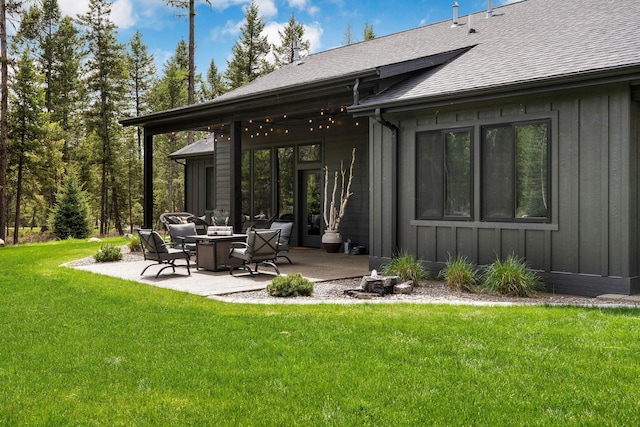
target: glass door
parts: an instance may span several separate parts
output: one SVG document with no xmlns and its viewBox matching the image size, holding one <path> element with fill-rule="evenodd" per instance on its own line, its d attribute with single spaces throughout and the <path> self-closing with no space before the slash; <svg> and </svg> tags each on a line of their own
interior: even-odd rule
<svg viewBox="0 0 640 427">
<path fill-rule="evenodd" d="M 321 235 L 323 223 L 322 214 L 322 175 L 321 170 L 303 170 L 299 172 L 299 185 L 300 193 L 299 202 L 301 206 L 299 210 L 300 214 L 299 220 L 300 228 L 300 245 L 308 247 L 321 247 Z"/>
</svg>

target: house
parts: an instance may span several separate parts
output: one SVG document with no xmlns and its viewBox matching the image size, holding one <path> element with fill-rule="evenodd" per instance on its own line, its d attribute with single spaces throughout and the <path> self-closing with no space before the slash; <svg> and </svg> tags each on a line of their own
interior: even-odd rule
<svg viewBox="0 0 640 427">
<path fill-rule="evenodd" d="M 316 224 L 322 201 L 323 165 L 335 170 L 355 146 L 357 154 L 353 193 L 341 231 L 344 237 L 368 247 L 370 268 L 378 268 L 399 249 L 409 250 L 435 271 L 443 267 L 449 256 L 464 255 L 482 266 L 514 252 L 542 274 L 549 291 L 587 295 L 640 293 L 639 254 L 640 33 L 633 27 L 633 17 L 640 16 L 638 0 L 600 1 L 527 0 L 459 17 L 452 11 L 453 19 L 308 56 L 209 102 L 121 121 L 145 128 L 145 224 L 149 224 L 153 135 L 184 129 L 207 129 L 216 134 L 213 201 L 216 207 L 228 208 L 237 225 L 241 215 L 287 214 L 296 220 L 295 245 L 318 246 L 323 224 Z"/>
</svg>

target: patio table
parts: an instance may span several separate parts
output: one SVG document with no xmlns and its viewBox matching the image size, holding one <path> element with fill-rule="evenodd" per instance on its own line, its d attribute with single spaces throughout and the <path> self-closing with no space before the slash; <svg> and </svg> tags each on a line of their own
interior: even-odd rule
<svg viewBox="0 0 640 427">
<path fill-rule="evenodd" d="M 247 234 L 235 234 L 225 236 L 221 235 L 210 236 L 206 235 L 188 236 L 196 241 L 196 268 L 214 271 L 218 271 L 240 265 L 242 261 L 238 259 L 230 259 L 229 256 L 232 242 L 246 242 Z"/>
</svg>

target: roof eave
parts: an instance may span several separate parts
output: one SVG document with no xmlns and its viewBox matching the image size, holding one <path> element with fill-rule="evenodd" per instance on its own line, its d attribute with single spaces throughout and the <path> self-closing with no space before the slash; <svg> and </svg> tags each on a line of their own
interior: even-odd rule
<svg viewBox="0 0 640 427">
<path fill-rule="evenodd" d="M 640 64 L 630 66 L 618 67 L 603 70 L 584 72 L 542 79 L 537 79 L 515 82 L 508 85 L 494 86 L 455 92 L 449 92 L 426 98 L 405 99 L 395 100 L 379 103 L 374 103 L 348 106 L 347 111 L 357 117 L 373 115 L 378 108 L 385 110 L 389 113 L 425 108 L 440 107 L 457 103 L 495 99 L 507 96 L 524 95 L 535 93 L 554 91 L 562 89 L 576 89 L 596 84 L 613 83 L 640 79 Z"/>
<path fill-rule="evenodd" d="M 351 84 L 357 79 L 366 79 L 370 77 L 377 77 L 377 69 L 369 69 L 334 78 L 303 85 L 293 85 L 226 99 L 219 101 L 215 100 L 176 108 L 136 117 L 122 119 L 118 122 L 124 126 L 144 126 L 157 124 L 188 114 L 196 114 L 204 112 L 222 112 L 236 110 L 244 104 L 252 104 L 259 100 L 271 100 L 276 99 L 281 102 L 284 97 L 295 96 L 298 100 L 313 96 L 319 91 L 325 91 L 332 88 L 342 88 L 346 84 Z"/>
</svg>

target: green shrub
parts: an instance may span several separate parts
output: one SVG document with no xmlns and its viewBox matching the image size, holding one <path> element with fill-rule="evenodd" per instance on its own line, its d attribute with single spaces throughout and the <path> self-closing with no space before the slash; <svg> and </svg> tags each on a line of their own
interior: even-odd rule
<svg viewBox="0 0 640 427">
<path fill-rule="evenodd" d="M 420 281 L 429 279 L 429 271 L 411 254 L 407 251 L 401 251 L 396 253 L 390 262 L 382 266 L 381 273 L 386 276 L 399 276 L 402 281 L 413 281 L 415 285 L 418 285 Z"/>
<path fill-rule="evenodd" d="M 130 252 L 140 252 L 142 251 L 142 247 L 139 236 L 133 236 L 129 242 L 128 245 Z"/>
<path fill-rule="evenodd" d="M 439 277 L 445 281 L 451 290 L 460 291 L 475 291 L 477 287 L 478 277 L 478 271 L 476 266 L 469 261 L 466 257 L 458 255 L 455 259 L 449 258 L 444 269 L 440 270 Z"/>
<path fill-rule="evenodd" d="M 303 296 L 310 296 L 313 291 L 313 283 L 305 278 L 299 273 L 285 276 L 276 276 L 273 280 L 267 287 L 267 291 L 269 295 L 278 297 Z"/>
<path fill-rule="evenodd" d="M 532 296 L 536 292 L 544 289 L 543 283 L 538 275 L 528 268 L 524 260 L 512 254 L 503 261 L 498 259 L 487 268 L 483 275 L 482 290 L 489 293 L 497 293 L 510 296 L 525 297 Z"/>
<path fill-rule="evenodd" d="M 94 257 L 97 262 L 108 262 L 117 261 L 122 259 L 122 255 L 120 247 L 114 245 L 108 244 L 103 244 Z"/>
</svg>

